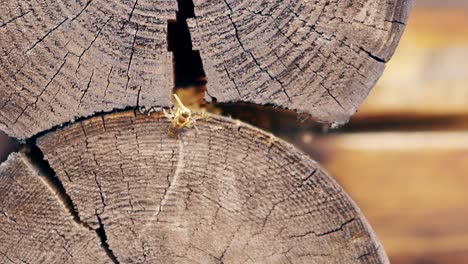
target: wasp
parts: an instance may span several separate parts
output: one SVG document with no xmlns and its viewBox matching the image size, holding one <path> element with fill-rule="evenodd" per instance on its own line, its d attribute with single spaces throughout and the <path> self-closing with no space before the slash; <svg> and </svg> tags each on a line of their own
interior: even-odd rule
<svg viewBox="0 0 468 264">
<path fill-rule="evenodd" d="M 170 137 L 177 138 L 182 131 L 185 127 L 191 128 L 193 127 L 198 130 L 195 125 L 196 119 L 193 115 L 192 111 L 184 105 L 180 99 L 177 94 L 173 94 L 174 102 L 174 107 L 167 113 L 165 109 L 163 109 L 164 116 L 169 119 L 171 123 L 168 128 L 168 134 Z M 206 113 L 202 112 L 202 117 L 204 117 Z"/>
</svg>

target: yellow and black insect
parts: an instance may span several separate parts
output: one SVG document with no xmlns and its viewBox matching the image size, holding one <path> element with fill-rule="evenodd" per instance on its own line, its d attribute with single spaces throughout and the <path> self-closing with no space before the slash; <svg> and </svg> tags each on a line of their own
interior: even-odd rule
<svg viewBox="0 0 468 264">
<path fill-rule="evenodd" d="M 163 110 L 164 116 L 172 121 L 168 129 L 168 134 L 170 137 L 177 138 L 178 136 L 185 127 L 191 128 L 194 127 L 196 128 L 195 123 L 195 119 L 192 114 L 192 111 L 185 106 L 181 101 L 179 97 L 175 94 L 173 94 L 174 100 L 174 106 L 168 113 L 164 108 Z"/>
</svg>

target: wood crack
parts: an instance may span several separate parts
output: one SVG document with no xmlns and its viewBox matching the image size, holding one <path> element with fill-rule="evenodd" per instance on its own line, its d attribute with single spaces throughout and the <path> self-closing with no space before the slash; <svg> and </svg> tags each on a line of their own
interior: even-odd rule
<svg viewBox="0 0 468 264">
<path fill-rule="evenodd" d="M 20 18 L 21 18 L 30 13 L 32 11 L 29 11 L 22 13 L 17 16 L 13 17 L 7 21 L 1 24 L 0 23 L 0 28 L 4 28 L 5 27 L 9 24 L 15 21 Z"/>
<path fill-rule="evenodd" d="M 93 0 L 88 0 L 85 5 L 71 20 L 72 21 L 76 20 L 83 12 L 84 14 L 85 9 L 86 11 L 87 9 Z"/>
<path fill-rule="evenodd" d="M 113 17 L 113 15 L 111 15 L 106 21 L 103 25 L 103 26 L 99 28 L 96 34 L 87 47 L 82 51 L 80 55 L 76 55 L 78 56 L 78 66 L 76 70 L 75 71 L 75 75 L 79 69 L 81 65 L 81 60 L 85 53 L 90 49 L 101 34 L 103 30 L 107 25 L 109 22 Z"/>
<path fill-rule="evenodd" d="M 135 0 L 135 1 L 129 14 L 129 16 L 127 20 L 122 24 L 121 30 L 124 29 L 127 24 L 131 22 L 134 12 L 138 3 L 138 0 Z M 138 28 L 138 23 L 137 26 Z"/>
<path fill-rule="evenodd" d="M 82 221 L 80 217 L 79 212 L 72 199 L 68 193 L 54 170 L 44 156 L 41 149 L 33 142 L 27 142 L 20 152 L 20 157 L 30 170 L 36 173 L 44 184 L 54 195 L 65 210 L 65 211 L 69 213 L 73 221 L 80 226 L 87 230 L 95 232 L 101 242 L 101 246 L 113 263 L 119 263 L 113 254 L 107 242 L 107 238 L 102 221 L 96 210 L 96 215 L 100 228 L 94 229 L 87 223 Z"/>
<path fill-rule="evenodd" d="M 235 36 L 239 44 L 243 51 L 250 55 L 254 63 L 258 66 L 260 70 L 268 75 L 271 80 L 275 81 L 280 84 L 281 89 L 280 90 L 273 93 L 272 95 L 275 95 L 281 92 L 285 94 L 288 99 L 289 102 L 292 102 L 290 97 L 286 91 L 284 83 L 276 77 L 273 76 L 268 70 L 261 66 L 257 59 L 252 52 L 246 49 L 243 43 L 240 38 L 239 33 L 238 27 L 237 26 L 234 22 L 232 18 L 233 12 L 232 8 L 226 0 L 223 0 L 224 2 L 227 6 L 231 13 L 227 15 L 234 29 Z"/>
<path fill-rule="evenodd" d="M 74 222 L 81 226 L 85 226 L 87 229 L 91 229 L 87 224 L 82 222 L 80 218 L 78 210 L 71 198 L 67 193 L 63 185 L 52 168 L 49 163 L 44 157 L 44 155 L 40 149 L 36 144 L 27 142 L 20 152 L 20 155 L 25 164 L 34 172 L 39 176 L 42 181 L 53 193 L 63 207 L 71 216 Z"/>
<path fill-rule="evenodd" d="M 70 54 L 68 53 L 67 52 L 63 59 L 63 61 L 62 63 L 54 74 L 41 91 L 38 96 L 37 95 L 33 103 L 31 104 L 26 105 L 17 117 L 13 123 L 16 124 L 18 121 L 23 115 L 29 107 L 35 106 L 41 97 L 47 89 L 52 82 L 60 72 L 66 63 L 67 61 L 67 56 Z"/>
<path fill-rule="evenodd" d="M 315 24 L 309 26 L 307 21 L 299 17 L 299 14 L 298 14 L 291 9 L 288 5 L 286 5 L 286 9 L 288 9 L 294 16 L 295 17 L 304 24 L 304 26 L 309 28 L 314 32 L 315 32 L 321 36 L 325 39 L 330 41 L 334 39 L 339 42 L 345 46 L 349 48 L 349 50 L 357 54 L 357 50 L 352 49 L 351 44 L 347 44 L 342 40 L 337 39 L 335 35 L 333 35 L 330 37 L 326 37 L 325 33 L 320 31 L 316 28 Z M 365 50 L 363 47 L 359 47 L 359 49 L 366 53 L 370 57 L 378 62 L 385 63 L 389 61 L 374 55 L 370 52 Z M 346 22 L 342 19 L 339 19 L 342 23 L 351 24 L 353 24 L 350 22 Z M 356 21 L 354 21 L 366 26 L 370 26 Z M 387 22 L 393 22 L 388 20 L 387 20 Z M 383 30 L 385 29 L 375 28 L 378 29 Z M 338 19 L 338 18 L 335 17 L 335 19 Z M 319 19 L 315 20 L 318 21 Z"/>
<path fill-rule="evenodd" d="M 119 262 L 117 258 L 114 254 L 108 243 L 107 235 L 105 229 L 104 225 L 101 218 L 97 212 L 95 214 L 98 220 L 99 228 L 95 230 L 100 240 L 101 244 L 101 246 L 104 250 L 107 255 L 114 264 L 119 264 Z"/>
<path fill-rule="evenodd" d="M 127 79 L 125 89 L 126 91 L 128 88 L 128 86 L 131 78 L 130 75 L 130 70 L 135 51 L 135 47 L 136 39 L 139 28 L 139 27 L 137 24 L 133 37 L 131 51 L 129 58 L 129 61 L 127 67 L 126 76 L 127 74 Z"/>
<path fill-rule="evenodd" d="M 360 50 L 367 54 L 369 57 L 377 61 L 382 63 L 386 63 L 388 61 L 383 58 L 377 56 L 373 54 L 369 51 L 366 50 L 362 47 L 360 47 Z"/>
<path fill-rule="evenodd" d="M 234 79 L 234 78 L 231 77 L 229 71 L 228 71 L 226 66 L 223 63 L 224 69 L 228 77 L 232 82 L 233 83 L 238 94 L 241 99 L 242 97 L 242 95 L 241 94 L 238 86 Z"/>
<path fill-rule="evenodd" d="M 195 15 L 194 5 L 192 0 L 177 0 L 178 8 L 176 15 L 176 20 L 168 20 L 167 43 L 168 51 L 173 53 L 173 67 L 174 93 L 179 89 L 190 89 L 191 87 L 195 87 L 208 95 L 207 88 L 207 81 L 202 59 L 198 50 L 193 49 L 192 37 L 188 27 L 187 19 L 192 18 L 196 18 Z"/>
<path fill-rule="evenodd" d="M 312 234 L 318 237 L 325 236 L 343 230 L 344 227 L 353 222 L 357 220 L 356 218 L 351 218 L 336 228 L 323 232 L 319 233 L 313 230 L 306 232 L 302 234 L 289 236 L 290 239 L 295 238 L 300 238 L 305 237 Z"/>
<path fill-rule="evenodd" d="M 110 77 L 113 70 L 113 66 L 114 68 L 113 64 L 110 68 L 109 73 L 108 71 L 107 80 L 106 78 L 107 83 L 104 91 L 104 97 L 108 96 L 107 95 L 107 93 L 110 83 Z"/>
<path fill-rule="evenodd" d="M 50 30 L 38 40 L 29 48 L 25 51 L 26 54 L 33 50 L 37 45 L 43 41 L 53 32 L 59 28 L 66 22 L 68 21 L 68 18 L 65 18 L 64 20 L 60 22 L 60 23 Z"/>
<path fill-rule="evenodd" d="M 92 70 L 92 72 L 86 86 L 85 90 L 83 92 L 81 97 L 80 98 L 78 105 L 78 109 L 79 109 L 82 103 L 83 99 L 87 93 L 90 87 L 92 79 L 94 75 L 94 70 Z"/>
</svg>

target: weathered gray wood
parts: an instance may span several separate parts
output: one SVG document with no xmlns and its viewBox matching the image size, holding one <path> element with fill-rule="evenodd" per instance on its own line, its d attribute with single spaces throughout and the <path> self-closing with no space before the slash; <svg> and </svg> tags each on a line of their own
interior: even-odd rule
<svg viewBox="0 0 468 264">
<path fill-rule="evenodd" d="M 130 112 L 99 116 L 50 132 L 37 141 L 50 163 L 52 174 L 41 175 L 33 157 L 13 155 L 0 169 L 0 242 L 0 260 L 4 262 L 51 263 L 94 263 L 115 262 L 115 258 L 121 263 L 240 263 L 388 263 L 385 254 L 363 216 L 343 190 L 310 159 L 285 142 L 271 139 L 267 133 L 225 118 L 211 117 L 197 121 L 197 129 L 185 129 L 177 139 L 167 136 L 168 121 L 159 113 L 148 116 Z M 322 1 L 259 1 L 195 0 L 196 17 L 189 21 L 195 50 L 199 48 L 208 79 L 208 93 L 220 102 L 244 101 L 293 109 L 310 114 L 323 121 L 341 123 L 354 113 L 380 75 L 397 44 L 405 25 L 411 1 L 396 0 Z M 176 18 L 177 0 L 31 1 L 7 0 L 0 10 L 0 128 L 16 138 L 26 138 L 76 118 L 118 108 L 146 106 L 169 106 L 173 83 L 172 54 L 167 51 L 167 20 Z M 64 188 L 59 188 L 49 179 L 55 171 Z"/>
<path fill-rule="evenodd" d="M 24 138 L 81 116 L 89 116 L 96 112 L 104 111 L 131 106 L 169 106 L 172 86 L 172 55 L 166 50 L 167 19 L 175 19 L 177 1 L 156 0 L 140 0 L 126 1 L 100 0 L 58 1 L 54 0 L 36 1 L 3 0 L 0 10 L 0 129 L 15 137 Z"/>
<path fill-rule="evenodd" d="M 209 94 L 222 102 L 244 101 L 260 104 L 270 104 L 308 113 L 322 121 L 344 123 L 353 114 L 374 85 L 395 48 L 404 29 L 411 0 L 283 1 L 195 0 L 196 17 L 190 21 L 194 49 L 199 49 L 209 81 Z M 62 2 L 53 0 L 41 1 L 7 0 L 0 10 L 0 128 L 11 136 L 25 138 L 79 117 L 116 108 L 143 106 L 169 106 L 171 90 L 174 82 L 172 74 L 172 54 L 167 51 L 167 20 L 176 18 L 177 0 L 93 1 Z"/>
<path fill-rule="evenodd" d="M 360 212 L 343 190 L 312 160 L 289 144 L 277 139 L 272 140 L 266 133 L 241 123 L 225 118 L 211 116 L 197 121 L 196 128 L 185 128 L 177 139 L 168 136 L 169 121 L 159 113 L 148 116 L 131 111 L 92 118 L 48 134 L 39 139 L 38 143 L 77 209 L 80 219 L 94 229 L 104 226 L 110 248 L 120 263 L 379 263 L 387 263 L 387 259 L 379 243 Z"/>
<path fill-rule="evenodd" d="M 195 18 L 189 19 L 194 47 L 200 51 L 208 79 L 208 89 L 210 95 L 217 98 L 218 102 L 231 102 L 242 101 L 260 104 L 273 104 L 279 107 L 286 108 L 308 113 L 322 121 L 340 123 L 346 122 L 356 111 L 384 70 L 385 62 L 389 60 L 395 49 L 405 27 L 412 0 L 352 0 L 340 1 L 320 0 L 314 1 L 292 0 L 280 1 L 214 0 L 195 0 Z"/>
<path fill-rule="evenodd" d="M 95 232 L 83 226 L 76 224 L 61 202 L 59 198 L 47 184 L 47 180 L 39 176 L 37 172 L 31 169 L 27 161 L 22 159 L 19 154 L 12 154 L 7 161 L 0 165 L 0 263 L 94 263 L 112 263 L 100 245 L 100 241 Z"/>
</svg>

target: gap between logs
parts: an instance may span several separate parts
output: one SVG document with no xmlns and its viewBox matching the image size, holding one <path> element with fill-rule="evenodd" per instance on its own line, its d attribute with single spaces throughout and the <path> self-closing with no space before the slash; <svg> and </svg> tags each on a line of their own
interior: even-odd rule
<svg viewBox="0 0 468 264">
<path fill-rule="evenodd" d="M 264 124 L 266 120 L 263 119 L 270 114 L 285 114 L 288 116 L 294 115 L 294 120 L 300 120 L 294 127 L 303 127 L 304 120 L 309 119 L 311 121 L 306 123 L 313 123 L 314 131 L 320 131 L 330 125 L 318 123 L 317 120 L 311 119 L 309 115 L 299 114 L 292 110 L 282 109 L 274 109 L 274 105 L 259 105 L 241 102 L 217 104 L 216 98 L 210 95 L 207 88 L 207 80 L 200 55 L 199 51 L 193 49 L 191 37 L 187 22 L 187 18 L 195 18 L 194 3 L 190 0 L 177 0 L 178 6 L 178 10 L 175 20 L 168 20 L 167 31 L 167 41 L 168 51 L 173 53 L 173 80 L 174 84 L 173 93 L 176 93 L 185 105 L 191 109 L 196 110 L 204 109 L 208 112 L 219 115 L 229 116 L 241 120 L 245 122 L 276 134 L 279 130 Z M 77 117 L 70 121 L 60 124 L 38 133 L 26 139 L 17 142 L 17 147 L 7 153 L 17 152 L 32 142 L 33 146 L 36 139 L 56 130 L 87 119 L 98 116 L 131 110 L 135 111 L 145 112 L 157 109 L 157 107 L 146 109 L 140 108 L 137 101 L 137 106 L 130 106 L 120 109 L 114 109 L 107 111 L 95 112 L 93 115 Z"/>
<path fill-rule="evenodd" d="M 18 152 L 21 147 L 20 141 L 15 138 L 11 137 L 10 138 L 7 134 L 0 130 L 0 164 L 7 160 L 10 154 L 16 152 Z"/>
<path fill-rule="evenodd" d="M 173 59 L 174 93 L 181 89 L 197 88 L 206 93 L 206 87 L 207 81 L 199 51 L 193 49 L 190 32 L 188 28 L 187 21 L 188 18 L 195 18 L 194 4 L 193 4 L 192 0 L 177 0 L 178 6 L 178 11 L 176 15 L 176 20 L 169 20 L 168 22 L 167 39 L 168 51 L 173 53 Z"/>
<path fill-rule="evenodd" d="M 326 123 L 321 123 L 314 119 L 309 114 L 300 114 L 292 110 L 284 109 L 275 109 L 275 105 L 259 105 L 248 103 L 238 102 L 218 104 L 217 99 L 209 94 L 207 86 L 208 81 L 203 66 L 199 51 L 193 49 L 191 35 L 187 23 L 187 18 L 196 18 L 193 0 L 177 0 L 178 6 L 178 11 L 176 15 L 176 20 L 168 20 L 168 26 L 167 37 L 168 51 L 173 53 L 173 66 L 174 86 L 173 93 L 178 95 L 184 105 L 193 110 L 204 110 L 214 114 L 233 117 L 255 126 L 271 132 L 275 129 L 263 124 L 263 120 L 259 120 L 267 114 L 285 114 L 289 116 L 295 116 L 294 120 L 298 120 L 297 124 L 292 127 L 302 127 L 305 120 L 312 124 L 313 130 L 318 132 L 329 129 L 330 124 Z"/>
</svg>

